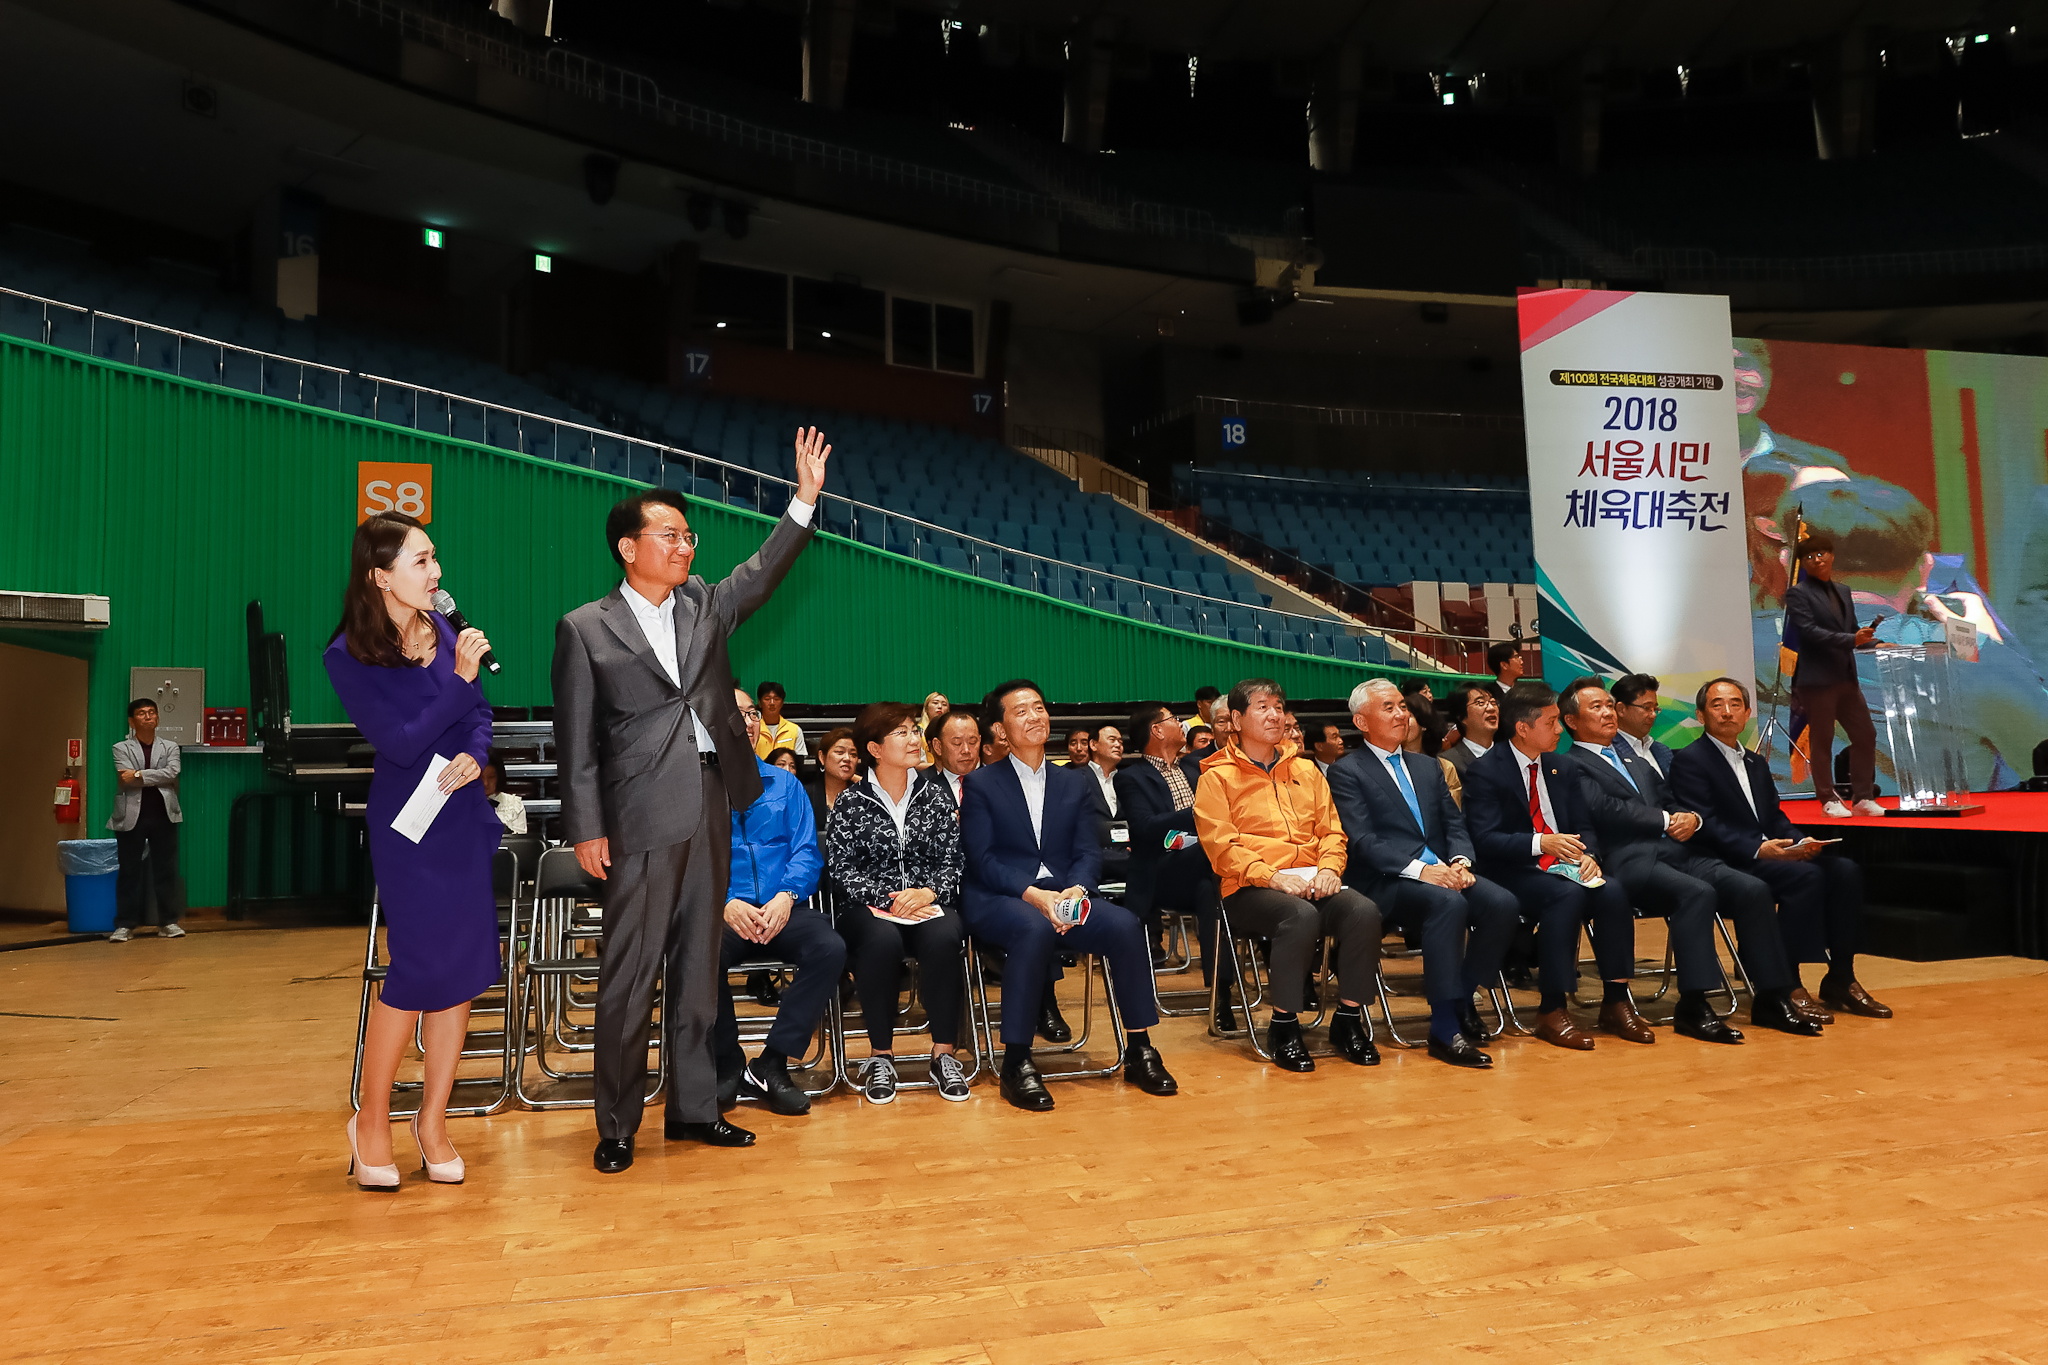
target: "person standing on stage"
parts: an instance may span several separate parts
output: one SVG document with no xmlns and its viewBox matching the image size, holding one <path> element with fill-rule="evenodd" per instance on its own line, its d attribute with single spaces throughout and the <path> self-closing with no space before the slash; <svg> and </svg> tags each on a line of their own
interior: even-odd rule
<svg viewBox="0 0 2048 1365">
<path fill-rule="evenodd" d="M 1798 658 L 1791 684 L 1795 706 L 1806 714 L 1810 769 L 1826 815 L 1848 819 L 1852 813 L 1835 788 L 1833 754 L 1835 728 L 1838 721 L 1849 737 L 1850 780 L 1856 813 L 1882 817 L 1885 810 L 1874 801 L 1876 732 L 1858 679 L 1854 651 L 1874 644 L 1875 625 L 1859 627 L 1850 590 L 1832 580 L 1835 552 L 1834 538 L 1826 531 L 1811 531 L 1798 544 L 1802 578 L 1786 590 L 1783 600 L 1787 618 L 1798 636 Z"/>
<path fill-rule="evenodd" d="M 331 683 L 349 718 L 377 751 L 364 815 L 380 907 L 387 926 L 389 965 L 366 1027 L 358 1114 L 348 1124 L 352 1171 L 363 1190 L 395 1191 L 400 1183 L 389 1128 L 389 1099 L 398 1066 L 418 1027 L 424 1058 L 424 1084 L 412 1132 L 430 1181 L 461 1184 L 465 1166 L 447 1137 L 446 1112 L 473 1000 L 502 978 L 502 963 L 490 862 L 505 832 L 478 779 L 490 754 L 493 713 L 476 679 L 490 641 L 476 629 L 455 630 L 430 604 L 442 578 L 433 543 L 415 518 L 383 512 L 358 525 L 340 621 L 323 657 Z M 393 824 L 437 763 L 444 764 L 430 784 L 446 801 L 416 841 Z"/>
<path fill-rule="evenodd" d="M 107 826 L 115 835 L 119 865 L 116 887 L 116 927 L 108 936 L 111 942 L 127 942 L 140 922 L 149 889 L 144 876 L 153 880 L 159 915 L 158 937 L 179 938 L 187 933 L 178 922 L 183 908 L 183 892 L 178 870 L 178 834 L 183 818 L 177 795 L 182 756 L 177 743 L 158 737 L 159 709 L 153 700 L 137 697 L 128 706 L 130 734 L 112 747 L 119 787 Z"/>
<path fill-rule="evenodd" d="M 731 633 L 767 602 L 808 542 L 831 448 L 812 427 L 798 432 L 795 444 L 797 487 L 786 511 L 759 550 L 716 585 L 690 573 L 698 541 L 681 495 L 660 487 L 623 498 L 607 517 L 606 541 L 625 578 L 607 597 L 575 609 L 558 622 L 552 676 L 563 832 L 585 872 L 603 886 L 605 937 L 596 1013 L 595 1068 L 596 1170 L 612 1174 L 629 1168 L 644 1107 L 642 1089 L 655 982 L 668 983 L 663 1022 L 669 1067 L 665 1136 L 726 1147 L 751 1145 L 754 1135 L 719 1118 L 717 1075 L 709 1040 L 717 1010 L 719 957 L 730 856 L 730 809 L 754 803 L 763 788 L 753 749 L 735 703 L 727 641 Z"/>
</svg>

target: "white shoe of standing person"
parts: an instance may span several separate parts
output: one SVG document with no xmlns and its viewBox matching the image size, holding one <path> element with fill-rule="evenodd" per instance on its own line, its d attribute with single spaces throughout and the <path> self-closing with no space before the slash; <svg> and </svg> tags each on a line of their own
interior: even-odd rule
<svg viewBox="0 0 2048 1365">
<path fill-rule="evenodd" d="M 129 942 L 132 936 L 131 928 L 123 926 L 115 929 L 107 937 L 109 942 L 122 943 Z"/>
<path fill-rule="evenodd" d="M 1824 804 L 1822 813 L 1831 818 L 1844 819 L 1852 818 L 1852 812 L 1848 806 L 1838 800 L 1833 800 Z"/>
<path fill-rule="evenodd" d="M 1882 818 L 1886 816 L 1887 812 L 1879 803 L 1871 799 L 1864 799 L 1855 803 L 1854 809 L 1858 814 Z"/>
<path fill-rule="evenodd" d="M 186 936 L 186 931 L 175 921 L 159 928 L 158 936 L 164 938 L 180 938 Z"/>
</svg>

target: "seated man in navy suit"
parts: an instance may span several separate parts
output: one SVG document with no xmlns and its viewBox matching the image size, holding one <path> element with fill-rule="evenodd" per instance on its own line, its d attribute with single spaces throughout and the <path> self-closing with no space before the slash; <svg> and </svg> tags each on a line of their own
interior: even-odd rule
<svg viewBox="0 0 2048 1365">
<path fill-rule="evenodd" d="M 1349 705 L 1366 745 L 1333 763 L 1329 776 L 1333 797 L 1350 846 L 1346 880 L 1378 904 L 1389 921 L 1418 933 L 1424 957 L 1425 988 L 1432 1008 L 1429 1055 L 1453 1065 L 1484 1068 L 1492 1063 L 1481 1049 L 1489 1039 L 1472 1003 L 1476 988 L 1497 977 L 1516 928 L 1518 908 L 1514 895 L 1472 873 L 1474 852 L 1463 817 L 1435 761 L 1401 749 L 1411 718 L 1396 684 L 1375 678 L 1353 690 Z"/>
<path fill-rule="evenodd" d="M 1801 834 L 1783 812 L 1767 760 L 1740 748 L 1740 735 L 1752 717 L 1748 688 L 1726 676 L 1706 683 L 1696 696 L 1696 711 L 1707 734 L 1674 754 L 1671 782 L 1679 802 L 1701 814 L 1701 841 L 1731 866 L 1768 884 L 1776 895 L 1785 952 L 1792 962 L 1827 962 L 1819 1005 L 1874 1018 L 1890 1018 L 1893 1011 L 1873 999 L 1855 978 L 1854 957 L 1859 941 L 1863 894 L 1861 870 L 1851 858 L 1830 854 L 1827 846 Z M 1793 991 L 1788 1004 L 1804 1016 L 1825 1023 L 1832 1019 L 1800 989 Z M 1752 1020 L 1771 1024 L 1776 1007 L 1760 999 L 1753 1004 Z"/>
<path fill-rule="evenodd" d="M 1045 752 L 1052 722 L 1039 687 L 1020 678 L 991 691 L 983 700 L 983 718 L 1007 743 L 1007 757 L 966 775 L 960 826 L 966 865 L 962 920 L 976 937 L 1006 951 L 1000 1091 L 1013 1106 L 1032 1111 L 1049 1111 L 1054 1103 L 1031 1059 L 1032 1037 L 1055 953 L 1062 950 L 1104 957 L 1128 1036 L 1125 1078 L 1151 1095 L 1177 1094 L 1177 1085 L 1148 1036 L 1159 1019 L 1143 925 L 1130 911 L 1097 895 L 1101 857 L 1095 821 L 1100 789 L 1086 771 L 1048 763 Z M 1087 920 L 1074 926 L 1059 922 L 1055 909 L 1060 900 L 1086 896 L 1093 902 Z"/>
<path fill-rule="evenodd" d="M 1650 736 L 1660 710 L 1659 680 L 1650 674 L 1626 674 L 1615 681 L 1610 690 L 1616 709 L 1616 719 L 1621 741 L 1647 762 L 1654 763 L 1662 777 L 1669 781 L 1674 753 L 1669 747 Z"/>
<path fill-rule="evenodd" d="M 1771 889 L 1758 879 L 1728 867 L 1697 839 L 1700 816 L 1678 805 L 1658 765 L 1618 738 L 1616 705 L 1599 677 L 1576 678 L 1561 695 L 1560 712 L 1575 742 L 1564 761 L 1575 773 L 1606 855 L 1606 872 L 1622 884 L 1639 910 L 1666 918 L 1680 989 L 1674 1028 L 1681 1034 L 1714 1043 L 1740 1044 L 1744 1037 L 1720 1019 L 1708 1005 L 1707 994 L 1723 982 L 1714 935 L 1716 911 L 1735 925 L 1745 966 L 1759 997 L 1786 997 L 1796 981 L 1781 945 Z M 1790 1012 L 1762 1010 L 1763 1022 L 1794 1033 L 1818 1032 L 1818 1026 L 1792 1020 Z"/>
<path fill-rule="evenodd" d="M 1194 787 L 1200 776 L 1179 762 L 1186 732 L 1163 703 L 1151 702 L 1135 707 L 1129 721 L 1129 742 L 1142 752 L 1116 770 L 1113 781 L 1130 836 L 1125 905 L 1146 923 L 1148 938 L 1161 953 L 1162 910 L 1190 911 L 1197 917 L 1201 971 L 1206 986 L 1212 978 L 1211 956 L 1219 906 L 1218 881 L 1205 853 L 1195 841 Z M 1226 997 L 1218 1006 L 1219 1028 L 1234 1032 L 1234 1014 Z M 1185 847 L 1168 850 L 1164 841 L 1175 832 L 1186 836 Z"/>
<path fill-rule="evenodd" d="M 1606 988 L 1602 1008 L 1630 1000 L 1628 984 L 1634 968 L 1634 913 L 1628 895 L 1617 880 L 1586 886 L 1601 879 L 1597 837 L 1574 778 L 1566 774 L 1555 754 L 1562 732 L 1556 694 L 1538 681 L 1514 684 L 1502 706 L 1501 729 L 1494 745 L 1467 768 L 1464 785 L 1464 814 L 1478 858 L 1475 870 L 1517 897 L 1523 918 L 1537 923 L 1541 1000 L 1537 1036 L 1562 1048 L 1592 1050 L 1595 1039 L 1573 1025 L 1565 1003 L 1576 982 L 1580 924 L 1590 921 L 1597 961 Z M 1562 862 L 1575 866 L 1578 881 L 1550 870 Z"/>
</svg>

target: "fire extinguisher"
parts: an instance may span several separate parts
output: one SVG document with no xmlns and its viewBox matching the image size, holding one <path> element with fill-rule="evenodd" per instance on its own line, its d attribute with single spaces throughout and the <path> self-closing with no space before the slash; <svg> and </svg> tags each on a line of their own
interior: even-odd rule
<svg viewBox="0 0 2048 1365">
<path fill-rule="evenodd" d="M 56 785 L 54 797 L 55 821 L 61 825 L 78 823 L 82 818 L 82 784 L 78 778 L 65 778 Z"/>
</svg>

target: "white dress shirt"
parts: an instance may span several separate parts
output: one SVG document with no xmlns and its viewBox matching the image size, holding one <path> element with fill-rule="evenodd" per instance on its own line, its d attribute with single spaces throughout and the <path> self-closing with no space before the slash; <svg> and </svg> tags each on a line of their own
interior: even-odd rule
<svg viewBox="0 0 2048 1365">
<path fill-rule="evenodd" d="M 1625 742 L 1645 761 L 1655 765 L 1657 761 L 1651 747 L 1651 742 L 1648 738 L 1638 739 L 1625 731 L 1617 730 L 1617 737 Z M 1662 770 L 1660 765 L 1659 770 L 1661 776 Z"/>
<path fill-rule="evenodd" d="M 1050 764 L 1042 760 L 1040 767 L 1034 770 L 1013 752 L 1007 756 L 1017 773 L 1030 817 L 1035 841 L 1042 848 L 1042 829 L 1044 804 Z M 1037 870 L 1037 879 L 1050 879 L 1052 875 L 1042 860 Z"/>
<path fill-rule="evenodd" d="M 1091 761 L 1087 766 L 1089 770 L 1095 777 L 1104 797 L 1109 813 L 1113 818 L 1119 815 L 1118 801 L 1111 775 L 1099 765 Z"/>
<path fill-rule="evenodd" d="M 964 779 L 962 775 L 954 773 L 949 769 L 941 768 L 940 772 L 949 787 L 957 807 L 964 805 Z"/>
<path fill-rule="evenodd" d="M 1559 828 L 1545 778 L 1542 772 L 1539 759 L 1532 759 L 1510 744 L 1510 749 L 1521 771 L 1526 799 L 1532 781 L 1538 795 L 1539 807 L 1546 823 L 1552 833 L 1565 833 Z M 1542 856 L 1541 833 L 1532 832 L 1532 856 Z"/>
<path fill-rule="evenodd" d="M 681 689 L 674 620 L 675 596 L 672 590 L 658 604 L 650 602 L 628 583 L 622 583 L 622 594 L 660 666 L 673 685 Z M 707 729 L 686 701 L 685 708 L 689 715 L 699 756 L 715 755 L 715 745 Z M 801 527 L 809 527 L 815 505 L 792 499 L 787 508 L 788 517 Z"/>
<path fill-rule="evenodd" d="M 1393 778 L 1392 765 L 1401 750 L 1384 750 L 1368 741 L 1364 741 L 1364 746 L 1382 766 L 1387 768 L 1390 778 Z M 1425 864 L 1421 859 L 1413 859 L 1399 874 L 1403 879 L 1418 880 Z M 1451 860 L 1454 864 L 1469 866 L 1468 860 L 1461 857 Z M 1398 777 L 1394 779 L 1398 791 L 1400 785 Z M 1419 803 L 1419 789 L 1417 793 Z"/>
<path fill-rule="evenodd" d="M 914 773 L 907 773 L 902 801 L 898 802 L 892 798 L 885 787 L 877 781 L 872 771 L 867 779 L 870 790 L 880 801 L 898 829 L 899 847 L 906 838 L 906 823 L 908 809 L 918 781 Z"/>
<path fill-rule="evenodd" d="M 1747 774 L 1744 751 L 1738 747 L 1730 746 L 1707 734 L 1706 739 L 1712 742 L 1732 768 L 1736 781 L 1755 816 L 1760 816 Z"/>
</svg>

